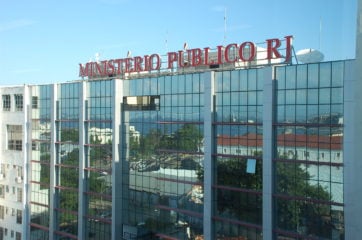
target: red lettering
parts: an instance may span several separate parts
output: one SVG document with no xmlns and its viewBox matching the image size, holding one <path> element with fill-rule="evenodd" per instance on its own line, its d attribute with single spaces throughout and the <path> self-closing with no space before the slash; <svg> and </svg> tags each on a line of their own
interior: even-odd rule
<svg viewBox="0 0 362 240">
<path fill-rule="evenodd" d="M 90 62 L 89 65 L 90 65 L 90 69 L 89 69 L 88 73 L 91 77 L 95 75 L 96 75 L 96 69 L 94 65 L 95 65 L 95 62 Z"/>
<path fill-rule="evenodd" d="M 179 67 L 183 67 L 187 66 L 187 64 L 189 63 L 185 62 L 184 57 L 184 51 L 180 51 L 182 50 L 178 51 L 178 65 Z"/>
<path fill-rule="evenodd" d="M 150 63 L 149 56 L 148 55 L 144 55 L 144 71 L 150 71 Z"/>
<path fill-rule="evenodd" d="M 105 76 L 108 75 L 107 66 L 107 60 L 103 60 L 105 61 L 101 61 L 101 64 L 103 68 L 102 72 L 103 73 L 99 75 L 101 76 Z"/>
<path fill-rule="evenodd" d="M 205 47 L 207 48 L 204 48 L 204 65 L 209 65 L 212 63 L 209 63 L 209 52 L 210 48 L 209 47 Z"/>
<path fill-rule="evenodd" d="M 124 58 L 125 67 L 124 71 L 126 72 L 124 73 L 129 73 L 133 71 L 132 66 L 132 58 L 126 58 L 125 60 Z"/>
<path fill-rule="evenodd" d="M 114 60 L 109 60 L 107 64 L 107 71 L 108 75 L 113 75 L 115 71 L 115 67 L 113 63 Z"/>
<path fill-rule="evenodd" d="M 222 45 L 218 46 L 217 47 L 217 62 L 215 63 L 214 59 L 213 61 L 212 59 L 211 64 L 223 64 L 222 63 L 223 47 Z"/>
<path fill-rule="evenodd" d="M 173 67 L 173 63 L 177 61 L 177 53 L 175 52 L 170 52 L 166 55 L 168 55 L 168 69 L 174 68 Z"/>
<path fill-rule="evenodd" d="M 94 62 L 94 63 L 96 67 L 96 75 L 102 76 L 103 75 L 102 70 L 101 66 L 102 68 L 102 65 L 100 63 L 96 62 Z"/>
<path fill-rule="evenodd" d="M 230 44 L 226 46 L 224 56 L 225 54 L 225 61 L 228 63 L 233 63 L 237 61 L 236 54 L 237 44 Z M 234 48 L 234 55 L 233 59 L 230 59 L 229 55 L 232 48 L 233 50 Z"/>
<path fill-rule="evenodd" d="M 118 75 L 121 74 L 122 70 L 123 70 L 122 65 L 123 59 L 117 59 L 113 61 L 117 64 L 117 73 Z"/>
<path fill-rule="evenodd" d="M 239 48 L 239 58 L 243 61 L 253 61 L 256 56 L 256 48 L 254 43 L 250 42 L 245 42 L 241 44 Z M 247 55 L 248 57 L 244 56 Z M 246 55 L 245 53 L 246 51 Z"/>
<path fill-rule="evenodd" d="M 275 58 L 280 58 L 283 56 L 279 53 L 278 49 L 281 45 L 281 41 L 278 39 L 268 39 L 266 40 L 267 44 L 267 59 L 270 60 L 274 57 L 273 56 L 274 54 Z"/>
<path fill-rule="evenodd" d="M 150 70 L 160 70 L 161 66 L 161 59 L 159 55 L 157 54 L 152 54 L 149 58 L 150 66 Z"/>
<path fill-rule="evenodd" d="M 143 60 L 142 57 L 138 56 L 134 57 L 134 67 L 133 71 L 137 72 L 141 72 L 143 70 L 142 68 L 142 64 Z"/>
<path fill-rule="evenodd" d="M 217 46 L 215 51 L 210 53 L 211 49 L 208 47 L 203 48 L 186 49 L 175 52 L 167 52 L 167 58 L 168 69 L 177 68 L 181 68 L 189 66 L 195 67 L 203 65 L 207 66 L 212 65 L 219 65 L 225 63 L 234 63 L 240 60 L 240 61 L 249 62 L 255 60 L 257 56 L 257 46 L 252 42 L 248 41 L 240 44 L 232 43 L 224 47 L 221 45 Z M 161 70 L 162 61 L 160 55 L 156 54 L 148 55 L 101 61 L 89 62 L 84 65 L 79 63 L 79 77 L 85 77 L 119 75 L 126 73 Z M 289 35 L 281 39 L 274 38 L 266 40 L 266 59 L 268 60 L 284 58 L 284 62 L 290 62 L 293 54 L 292 47 L 293 35 Z"/>
<path fill-rule="evenodd" d="M 197 66 L 201 65 L 202 61 L 202 53 L 201 49 L 197 48 L 196 49 L 192 49 L 191 52 L 191 65 L 193 66 Z"/>
<path fill-rule="evenodd" d="M 89 76 L 89 72 L 91 71 L 89 71 L 91 68 L 91 63 L 86 63 L 86 65 L 84 66 L 81 64 L 79 64 L 79 75 L 80 77 L 84 77 Z"/>
<path fill-rule="evenodd" d="M 286 47 L 285 62 L 289 62 L 291 60 L 292 54 L 292 44 L 293 36 L 289 35 L 290 36 L 285 36 L 286 43 Z"/>
</svg>

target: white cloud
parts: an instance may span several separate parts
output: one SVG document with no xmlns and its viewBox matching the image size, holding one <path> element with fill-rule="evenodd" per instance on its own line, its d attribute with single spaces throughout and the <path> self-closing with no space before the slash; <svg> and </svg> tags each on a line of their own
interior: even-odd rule
<svg viewBox="0 0 362 240">
<path fill-rule="evenodd" d="M 11 30 L 25 27 L 30 26 L 34 24 L 34 21 L 30 20 L 23 19 L 19 19 L 17 20 L 16 20 L 8 22 L 0 23 L 0 32 L 10 31 Z"/>
</svg>

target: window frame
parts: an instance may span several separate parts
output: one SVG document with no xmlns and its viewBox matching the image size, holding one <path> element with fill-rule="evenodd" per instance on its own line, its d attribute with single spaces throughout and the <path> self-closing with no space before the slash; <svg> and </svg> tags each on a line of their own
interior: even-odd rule
<svg viewBox="0 0 362 240">
<path fill-rule="evenodd" d="M 18 111 L 23 111 L 23 94 L 14 94 L 15 104 L 15 110 Z"/>
<path fill-rule="evenodd" d="M 2 97 L 2 105 L 3 111 L 10 111 L 11 109 L 11 95 L 9 94 L 3 94 Z"/>
</svg>

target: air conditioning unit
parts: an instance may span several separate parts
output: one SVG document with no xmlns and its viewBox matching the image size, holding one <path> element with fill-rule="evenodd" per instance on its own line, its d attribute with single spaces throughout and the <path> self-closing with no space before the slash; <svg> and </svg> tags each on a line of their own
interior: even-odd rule
<svg viewBox="0 0 362 240">
<path fill-rule="evenodd" d="M 5 179 L 5 175 L 1 173 L 0 176 L 0 180 L 1 180 Z"/>
<path fill-rule="evenodd" d="M 16 177 L 16 182 L 18 183 L 22 183 L 22 179 L 23 181 L 22 177 Z"/>
</svg>

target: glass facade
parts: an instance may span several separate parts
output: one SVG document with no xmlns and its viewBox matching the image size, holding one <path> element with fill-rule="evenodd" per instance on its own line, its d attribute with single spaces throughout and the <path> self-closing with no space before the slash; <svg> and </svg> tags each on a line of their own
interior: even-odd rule
<svg viewBox="0 0 362 240">
<path fill-rule="evenodd" d="M 214 157 L 215 177 L 214 193 L 215 199 L 215 233 L 217 237 L 234 237 L 243 236 L 253 239 L 261 239 L 262 211 L 262 136 L 263 88 L 264 80 L 263 75 L 264 69 L 252 69 L 248 70 L 239 70 L 216 72 L 215 75 L 215 115 L 215 119 L 213 125 L 215 129 L 214 141 L 217 147 Z"/>
<path fill-rule="evenodd" d="M 52 90 L 50 85 L 45 85 L 41 86 L 35 86 L 31 88 L 32 95 L 37 96 L 38 100 L 37 107 L 32 109 L 31 123 L 32 131 L 31 139 L 32 143 L 31 160 L 30 159 L 31 173 L 30 180 L 31 178 L 30 214 L 30 235 L 31 239 L 49 239 L 50 204 L 50 177 L 51 151 L 50 153 L 51 145 L 51 94 Z"/>
<path fill-rule="evenodd" d="M 87 86 L 87 96 L 85 102 L 85 144 L 84 148 L 85 164 L 84 168 L 86 185 L 84 190 L 84 200 L 86 212 L 86 236 L 83 236 L 87 239 L 111 239 L 112 203 L 112 147 L 112 121 L 114 80 L 108 80 L 106 81 L 99 81 L 89 82 Z"/>
<path fill-rule="evenodd" d="M 128 180 L 124 182 L 127 193 L 123 197 L 125 203 L 122 214 L 127 217 L 124 223 L 128 230 L 123 230 L 123 236 L 143 236 L 147 239 L 152 236 L 157 236 L 161 238 L 166 236 L 178 239 L 186 239 L 189 234 L 202 234 L 203 210 L 202 174 L 203 158 L 202 146 L 203 134 L 203 84 L 200 73 L 137 79 L 128 82 L 124 86 L 124 92 L 129 96 L 158 96 L 160 105 L 151 110 L 144 111 L 134 110 L 127 110 L 123 112 L 124 125 L 123 136 L 127 139 L 129 147 L 122 149 L 126 153 L 123 160 L 129 168 L 124 168 L 122 173 Z"/>
<path fill-rule="evenodd" d="M 88 230 L 85 239 L 111 239 L 111 233 L 112 185 L 111 181 L 112 167 L 112 138 L 113 80 L 88 83 L 85 93 L 80 82 L 55 85 L 32 86 L 32 108 L 31 117 L 32 121 L 31 182 L 30 213 L 31 239 L 49 239 L 49 234 L 56 239 L 78 239 L 79 225 Z M 85 176 L 84 182 L 79 176 Z M 79 216 L 83 219 L 80 224 Z M 80 211 L 79 206 L 85 209 Z M 87 96 L 82 100 L 83 95 Z"/>
<path fill-rule="evenodd" d="M 337 61 L 314 64 L 279 67 L 276 68 L 276 79 L 277 85 L 276 90 L 277 100 L 275 104 L 277 116 L 273 125 L 275 133 L 274 141 L 276 145 L 275 154 L 273 159 L 275 179 L 274 185 L 275 219 L 275 231 L 280 239 L 287 237 L 303 238 L 307 236 L 312 238 L 335 239 L 343 239 L 344 234 L 343 167 L 343 92 L 343 76 L 345 64 L 350 64 L 350 62 Z"/>
<path fill-rule="evenodd" d="M 55 233 L 59 236 L 67 236 L 70 238 L 76 238 L 78 233 L 78 218 L 79 180 L 78 181 L 79 172 L 79 98 L 78 100 L 80 94 L 79 83 L 71 83 L 69 84 L 62 84 L 57 89 L 58 93 L 57 94 L 58 98 L 55 102 L 56 106 L 55 121 L 56 134 L 55 149 L 55 194 L 54 209 Z"/>
<path fill-rule="evenodd" d="M 124 239 L 140 238 L 147 239 L 200 239 L 210 235 L 215 239 L 264 239 L 266 221 L 271 218 L 271 233 L 274 239 L 344 239 L 344 161 L 343 156 L 344 120 L 344 87 L 346 66 L 353 64 L 353 60 L 244 69 L 239 69 L 152 76 L 127 80 L 116 79 L 98 80 L 31 87 L 31 125 L 32 131 L 30 221 L 31 239 L 80 239 L 116 239 L 115 228 Z M 272 202 L 271 209 L 264 208 L 267 200 Z M 267 162 L 271 162 L 270 169 L 265 167 Z M 265 191 L 272 185 L 270 194 Z M 273 154 L 268 158 L 268 148 Z M 269 126 L 272 132 L 265 131 Z M 265 111 L 272 113 L 269 117 Z"/>
</svg>

